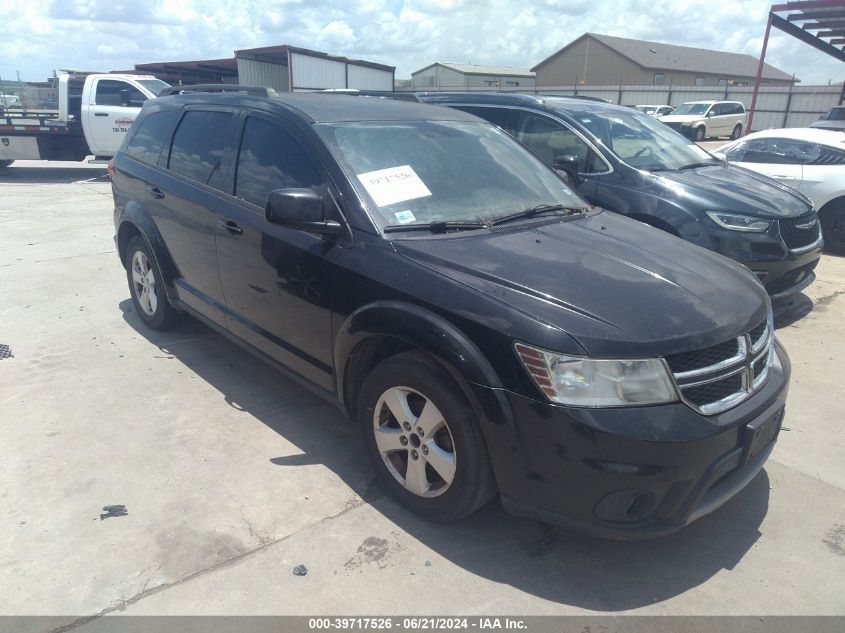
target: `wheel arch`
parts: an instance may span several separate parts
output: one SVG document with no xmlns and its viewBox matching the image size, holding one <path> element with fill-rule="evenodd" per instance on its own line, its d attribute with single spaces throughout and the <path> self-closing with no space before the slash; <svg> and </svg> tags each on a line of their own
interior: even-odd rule
<svg viewBox="0 0 845 633">
<path fill-rule="evenodd" d="M 440 315 L 419 306 L 393 301 L 382 301 L 363 306 L 348 316 L 339 330 L 334 347 L 337 394 L 343 408 L 353 417 L 356 404 L 355 397 L 369 372 L 380 362 L 393 355 L 412 350 L 421 350 L 451 375 L 480 419 L 496 424 L 505 424 L 515 429 L 514 415 L 508 402 L 500 390 L 502 386 L 499 377 L 479 348 L 455 326 Z M 483 386 L 488 389 L 474 389 L 473 385 Z"/>
<path fill-rule="evenodd" d="M 120 260 L 125 269 L 126 265 L 126 249 L 133 238 L 138 235 L 145 241 L 162 275 L 168 297 L 175 298 L 177 294 L 174 281 L 178 276 L 178 272 L 172 260 L 160 234 L 152 219 L 142 213 L 135 213 L 129 215 L 125 214 L 121 219 L 116 236 L 116 244 Z"/>
</svg>

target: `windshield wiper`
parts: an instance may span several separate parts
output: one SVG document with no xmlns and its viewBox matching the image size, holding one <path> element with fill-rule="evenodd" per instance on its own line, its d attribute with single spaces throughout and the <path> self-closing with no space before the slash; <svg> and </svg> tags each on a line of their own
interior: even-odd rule
<svg viewBox="0 0 845 633">
<path fill-rule="evenodd" d="M 488 228 L 489 224 L 476 221 L 466 220 L 458 220 L 454 221 L 434 221 L 429 223 L 395 224 L 387 225 L 382 228 L 383 233 L 406 231 L 413 231 L 426 230 L 435 233 L 444 233 L 451 230 L 455 231 Z"/>
<path fill-rule="evenodd" d="M 678 170 L 684 170 L 689 169 L 706 166 L 712 166 L 720 163 L 718 161 L 712 162 L 700 162 L 688 164 L 678 168 Z"/>
<path fill-rule="evenodd" d="M 515 220 L 525 218 L 530 218 L 543 213 L 552 212 L 565 212 L 565 215 L 569 215 L 585 213 L 587 209 L 583 208 L 577 208 L 567 207 L 563 205 L 555 204 L 540 204 L 521 211 L 500 217 L 495 219 L 490 222 L 491 226 L 503 224 Z"/>
</svg>

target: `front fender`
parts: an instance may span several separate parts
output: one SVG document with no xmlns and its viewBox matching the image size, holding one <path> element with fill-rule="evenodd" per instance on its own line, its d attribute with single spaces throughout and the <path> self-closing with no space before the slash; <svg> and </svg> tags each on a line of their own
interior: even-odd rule
<svg viewBox="0 0 845 633">
<path fill-rule="evenodd" d="M 496 372 L 479 348 L 460 330 L 440 315 L 419 306 L 400 302 L 380 301 L 362 307 L 350 314 L 339 330 L 334 344 L 337 390 L 342 404 L 346 405 L 344 389 L 348 362 L 356 347 L 370 337 L 389 336 L 401 340 L 422 350 L 436 358 L 453 376 L 461 385 L 471 388 L 467 394 L 475 408 L 480 408 L 485 418 L 491 423 L 515 428 L 513 412 L 502 391 L 502 384 Z M 479 393 L 489 395 L 479 397 Z"/>
</svg>

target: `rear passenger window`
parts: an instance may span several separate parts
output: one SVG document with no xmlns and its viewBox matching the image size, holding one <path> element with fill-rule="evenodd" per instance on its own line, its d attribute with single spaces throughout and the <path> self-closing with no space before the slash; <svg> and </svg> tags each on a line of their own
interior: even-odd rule
<svg viewBox="0 0 845 633">
<path fill-rule="evenodd" d="M 276 125 L 260 118 L 249 117 L 245 125 L 239 153 L 236 181 L 235 196 L 254 204 L 263 207 L 270 191 L 282 188 L 305 188 L 323 184 L 323 179 L 303 147 L 289 134 Z"/>
<path fill-rule="evenodd" d="M 184 115 L 174 136 L 167 167 L 174 172 L 218 189 L 223 189 L 223 182 L 220 169 L 227 140 L 229 136 L 233 117 L 231 113 L 223 112 L 189 111 Z"/>
<path fill-rule="evenodd" d="M 171 128 L 178 116 L 178 111 L 155 112 L 144 118 L 125 149 L 125 155 L 147 163 L 156 164 L 164 144 Z"/>
</svg>

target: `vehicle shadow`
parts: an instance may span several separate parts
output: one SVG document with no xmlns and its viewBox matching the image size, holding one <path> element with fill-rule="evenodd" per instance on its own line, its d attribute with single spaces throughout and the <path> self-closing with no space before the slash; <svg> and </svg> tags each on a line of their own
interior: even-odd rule
<svg viewBox="0 0 845 633">
<path fill-rule="evenodd" d="M 15 164 L 0 170 L 0 184 L 8 183 L 27 184 L 67 184 L 80 181 L 99 182 L 109 182 L 106 165 L 86 166 L 73 166 L 77 163 L 68 163 L 67 167 L 46 166 L 46 163 L 33 163 L 32 166 L 19 166 Z"/>
<path fill-rule="evenodd" d="M 120 303 L 126 323 L 166 354 L 171 355 L 223 395 L 225 402 L 248 413 L 298 447 L 304 454 L 293 457 L 266 456 L 270 462 L 288 468 L 321 463 L 338 475 L 350 488 L 401 529 L 446 559 L 474 574 L 554 602 L 592 610 L 615 611 L 633 609 L 672 598 L 704 582 L 722 570 L 733 568 L 760 537 L 759 527 L 768 510 L 769 480 L 765 470 L 729 504 L 676 534 L 656 540 L 633 542 L 608 541 L 562 530 L 507 514 L 497 500 L 467 519 L 451 524 L 429 523 L 401 508 L 379 489 L 363 451 L 349 451 L 350 440 L 358 441 L 354 426 L 340 412 L 233 343 L 190 318 L 174 332 L 156 332 L 145 327 L 135 313 L 130 300 Z M 282 506 L 267 511 L 285 512 Z"/>
<path fill-rule="evenodd" d="M 810 297 L 803 293 L 799 293 L 787 301 L 773 305 L 773 313 L 775 329 L 779 329 L 787 327 L 795 323 L 805 317 L 813 311 L 814 307 L 814 302 Z"/>
</svg>

